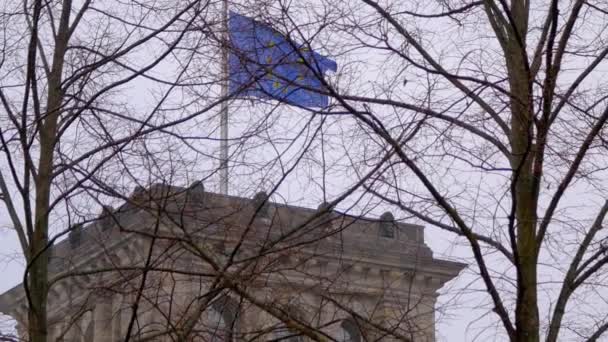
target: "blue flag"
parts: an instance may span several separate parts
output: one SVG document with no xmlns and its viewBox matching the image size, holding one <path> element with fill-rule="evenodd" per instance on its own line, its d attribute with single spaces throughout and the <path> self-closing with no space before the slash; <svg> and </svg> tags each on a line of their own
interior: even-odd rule
<svg viewBox="0 0 608 342">
<path fill-rule="evenodd" d="M 269 26 L 231 11 L 228 25 L 231 43 L 231 47 L 228 59 L 230 93 L 239 96 L 248 96 L 281 100 L 294 105 L 305 107 L 327 107 L 329 100 L 327 96 L 316 91 L 326 91 L 320 80 L 327 70 L 337 71 L 337 66 L 335 61 L 326 58 L 302 45 L 298 46 L 283 35 Z"/>
</svg>

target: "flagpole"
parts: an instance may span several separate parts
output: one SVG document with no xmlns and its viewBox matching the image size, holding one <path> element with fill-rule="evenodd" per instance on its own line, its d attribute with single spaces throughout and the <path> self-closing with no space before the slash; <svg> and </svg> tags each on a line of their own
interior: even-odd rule
<svg viewBox="0 0 608 342">
<path fill-rule="evenodd" d="M 229 77 L 228 62 L 228 0 L 222 0 L 222 36 L 221 59 L 222 68 L 221 73 L 221 94 L 222 100 L 220 110 L 220 189 L 220 193 L 227 195 L 228 193 L 228 108 L 228 103 L 226 100 L 229 92 L 228 77 Z"/>
</svg>

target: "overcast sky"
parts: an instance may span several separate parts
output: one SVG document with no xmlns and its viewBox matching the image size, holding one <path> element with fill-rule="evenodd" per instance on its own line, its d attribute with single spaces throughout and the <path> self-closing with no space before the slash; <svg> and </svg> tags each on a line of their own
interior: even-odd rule
<svg viewBox="0 0 608 342">
<path fill-rule="evenodd" d="M 231 184 L 232 194 L 252 196 L 258 190 L 267 190 L 280 175 L 277 168 L 260 167 L 257 173 L 251 165 L 264 165 L 278 154 L 276 149 L 285 149 L 284 160 L 291 161 L 305 145 L 306 138 L 284 139 L 296 136 L 309 114 L 287 106 L 274 107 L 274 103 L 261 104 L 248 101 L 234 101 L 230 106 L 231 127 L 231 137 L 237 137 L 253 129 L 265 114 L 273 110 L 275 120 L 274 126 L 268 130 L 268 137 L 279 138 L 273 147 L 267 144 L 248 150 L 237 141 L 232 143 L 232 151 L 239 151 L 233 162 Z M 341 118 L 331 118 L 324 129 L 328 145 L 324 147 L 316 144 L 311 148 L 318 154 L 323 147 L 330 165 L 333 161 L 332 172 L 326 175 L 325 188 L 321 187 L 319 168 L 304 161 L 278 190 L 273 200 L 315 208 L 326 197 L 330 200 L 354 183 L 357 178 L 349 178 L 344 161 L 346 153 L 363 150 L 366 146 L 345 144 L 339 134 L 353 127 L 353 123 Z M 475 267 L 463 272 L 457 280 L 446 287 L 447 294 L 440 297 L 440 303 L 446 307 L 445 315 L 438 315 L 439 320 L 437 328 L 439 341 L 483 341 L 502 340 L 502 336 L 496 336 L 497 328 L 488 326 L 497 321 L 494 315 L 488 316 L 487 297 L 474 291 L 462 293 L 461 288 L 481 289 L 483 285 L 478 281 L 473 283 Z M 386 85 L 385 78 L 394 74 L 398 67 L 377 52 L 366 50 L 349 51 L 348 39 L 354 39 L 345 32 L 334 32 L 334 36 L 325 34 L 319 37 L 317 47 L 325 54 L 337 54 L 338 73 L 329 77 L 343 88 L 360 93 L 372 93 Z M 23 262 L 16 237 L 10 226 L 4 207 L 0 205 L 0 270 L 3 276 L 0 282 L 0 293 L 21 282 L 23 275 Z M 590 221 L 603 199 L 601 191 L 578 184 L 569 194 L 562 206 L 570 217 Z M 121 89 L 121 97 L 128 100 L 128 105 L 133 112 L 146 113 L 159 93 L 159 86 L 141 79 L 137 79 Z M 438 258 L 470 260 L 469 248 L 455 244 L 458 240 L 442 231 L 426 227 L 425 238 Z M 477 174 L 457 171 L 460 165 L 456 164 L 454 170 L 448 177 L 437 176 L 437 182 L 453 182 L 454 191 L 465 184 L 479 183 L 490 189 L 499 182 L 490 176 L 481 180 Z M 203 158 L 196 156 L 197 163 L 177 180 L 180 186 L 209 175 L 218 163 L 212 158 Z M 426 43 L 436 52 L 452 51 L 462 35 L 473 34 L 465 27 L 461 31 L 435 35 Z M 210 113 L 184 130 L 191 134 L 212 137 L 217 133 L 217 113 Z M 391 89 L 410 97 L 422 90 L 427 81 L 413 73 L 403 77 L 408 80 L 407 84 L 400 83 Z M 197 147 L 206 155 L 218 155 L 216 142 L 204 139 Z M 170 75 L 176 66 L 168 62 L 155 70 L 155 75 Z M 559 274 L 544 268 L 540 277 L 549 280 L 559 280 Z M 380 206 L 371 211 L 370 215 L 378 215 L 387 209 L 393 210 L 399 219 L 403 214 L 388 206 Z M 207 189 L 217 192 L 217 177 L 212 177 L 206 181 Z M 265 137 L 257 137 L 246 141 L 250 144 L 261 143 Z M 339 207 L 348 209 L 355 199 L 349 199 Z M 482 50 L 483 41 L 470 42 Z M 6 169 L 5 159 L 0 159 L 0 169 Z M 217 86 L 211 86 L 208 91 L 219 93 Z M 446 63 L 451 63 L 451 56 L 447 54 Z M 331 52 L 325 47 L 335 47 Z M 343 48 L 339 50 L 339 43 L 343 43 Z M 389 115 L 399 116 L 394 113 L 385 113 Z"/>
</svg>

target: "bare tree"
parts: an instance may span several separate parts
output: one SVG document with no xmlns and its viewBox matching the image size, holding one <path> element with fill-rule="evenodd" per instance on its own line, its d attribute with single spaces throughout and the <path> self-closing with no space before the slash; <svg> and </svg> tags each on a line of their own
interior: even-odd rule
<svg viewBox="0 0 608 342">
<path fill-rule="evenodd" d="M 168 99 L 176 93 L 184 93 L 183 98 L 192 97 L 188 90 L 196 84 L 199 90 L 211 91 L 208 81 L 219 75 L 211 69 L 204 77 L 188 74 L 189 66 L 209 58 L 210 46 L 200 46 L 202 39 L 217 26 L 217 15 L 209 13 L 216 4 L 204 1 L 132 3 L 65 0 L 49 2 L 39 1 L 3 2 L 0 23 L 3 37 L 2 46 L 0 98 L 2 105 L 0 129 L 2 164 L 0 171 L 0 191 L 14 230 L 18 236 L 27 266 L 24 278 L 28 307 L 27 336 L 33 341 L 47 341 L 47 299 L 49 288 L 48 259 L 50 245 L 69 231 L 66 227 L 87 219 L 91 201 L 108 187 L 115 188 L 150 178 L 168 166 L 162 156 L 171 150 L 172 138 L 182 125 L 191 124 L 203 113 L 209 112 L 222 99 L 210 93 L 187 111 L 182 108 L 176 109 Z M 213 133 L 200 132 L 197 138 L 203 140 Z M 129 174 L 121 179 L 117 178 L 116 170 Z M 141 96 L 141 103 L 133 103 L 134 95 Z M 167 68 L 177 68 L 176 73 L 166 73 Z M 130 91 L 129 87 L 142 87 L 139 92 Z"/>
<path fill-rule="evenodd" d="M 455 235 L 474 261 L 491 312 L 510 341 L 556 341 L 564 337 L 595 341 L 608 329 L 608 309 L 588 303 L 605 303 L 606 234 L 601 229 L 608 207 L 605 203 L 605 122 L 608 117 L 602 75 L 605 48 L 606 8 L 590 1 L 482 1 L 394 2 L 321 0 L 314 2 L 257 1 L 233 3 L 233 8 L 254 17 L 308 48 L 331 53 L 343 66 L 337 76 L 325 79 L 314 65 L 306 63 L 333 99 L 330 108 L 308 111 L 291 110 L 279 101 L 259 103 L 233 122 L 239 132 L 233 141 L 233 174 L 274 195 L 293 178 L 318 188 L 322 199 L 359 219 L 377 207 L 397 207 L 403 218 L 415 220 Z M 192 188 L 165 186 L 213 175 L 215 168 L 197 169 L 194 165 L 211 152 L 199 143 L 213 133 L 213 128 L 194 133 L 191 125 L 217 120 L 215 106 L 224 99 L 213 95 L 221 79 L 210 63 L 228 43 L 220 40 L 214 3 L 204 2 L 97 5 L 65 1 L 61 3 L 26 3 L 4 10 L 3 108 L 2 143 L 7 166 L 1 170 L 1 191 L 28 263 L 26 286 L 29 302 L 29 337 L 34 341 L 46 341 L 48 276 L 49 219 L 82 217 L 88 203 L 104 203 L 109 197 L 134 204 L 126 189 L 138 183 L 164 183 L 161 197 L 145 208 L 153 213 L 152 230 L 130 232 L 143 237 L 138 265 L 112 265 L 111 272 L 138 271 L 128 277 L 130 316 L 126 340 L 139 328 L 141 308 L 164 308 L 152 293 L 175 281 L 175 275 L 203 277 L 204 289 L 191 296 L 180 319 L 167 318 L 162 329 L 150 330 L 181 340 L 209 333 L 197 322 L 212 307 L 254 307 L 273 317 L 276 326 L 262 326 L 245 333 L 251 341 L 277 329 L 319 340 L 331 339 L 326 320 L 310 320 L 319 307 L 295 314 L 292 303 L 273 302 L 249 285 L 284 274 L 304 273 L 322 289 L 320 301 L 349 314 L 354 323 L 375 334 L 368 339 L 414 339 L 397 324 L 381 324 L 347 305 L 350 300 L 334 293 L 340 278 L 306 274 L 310 249 L 350 229 L 351 224 L 337 225 L 323 235 L 324 225 L 310 224 L 332 210 L 319 210 L 275 237 L 270 233 L 255 247 L 248 246 L 266 199 L 254 206 L 226 206 L 233 211 L 215 218 L 225 226 L 235 225 L 234 233 L 212 248 L 190 233 L 187 221 L 179 221 L 188 205 L 174 207 L 177 193 L 186 196 Z M 143 115 L 119 95 L 125 86 L 142 78 L 158 86 L 154 102 Z M 193 273 L 157 262 L 183 250 L 205 267 Z M 410 316 L 417 303 L 401 303 L 402 320 L 415 325 Z M 165 62 L 179 70 L 166 76 Z M 169 304 L 178 298 L 168 292 Z M 226 217 L 239 218 L 237 223 L 226 221 Z"/>
<path fill-rule="evenodd" d="M 606 9 L 603 4 L 586 1 L 411 1 L 405 2 L 364 0 L 355 2 L 323 1 L 310 22 L 322 22 L 333 37 L 326 38 L 327 44 L 346 59 L 358 52 L 367 57 L 365 61 L 350 57 L 353 73 L 342 73 L 340 83 L 327 83 L 328 93 L 335 97 L 335 107 L 326 115 L 347 113 L 359 134 L 345 137 L 354 170 L 368 170 L 372 164 L 385 163 L 371 180 L 365 182 L 365 189 L 383 202 L 397 207 L 414 218 L 460 237 L 470 252 L 489 302 L 488 309 L 500 323 L 503 334 L 512 341 L 555 341 L 566 337 L 595 341 L 608 329 L 608 308 L 605 304 L 606 292 L 601 279 L 605 279 L 606 247 L 602 226 L 607 212 L 605 172 L 606 166 L 605 124 L 608 114 L 602 65 L 608 52 L 605 46 Z M 291 26 L 302 17 L 292 8 Z M 381 160 L 382 152 L 392 154 L 388 160 Z M 361 80 L 369 80 L 364 87 Z"/>
<path fill-rule="evenodd" d="M 221 2 L 197 1 L 102 2 L 65 0 L 52 2 L 28 1 L 2 4 L 1 22 L 3 32 L 0 95 L 2 103 L 0 193 L 13 230 L 18 237 L 26 266 L 21 302 L 15 303 L 26 317 L 20 317 L 19 336 L 30 341 L 87 339 L 114 338 L 127 341 L 166 338 L 181 341 L 240 338 L 246 340 L 309 338 L 320 341 L 337 339 L 333 330 L 371 340 L 393 335 L 405 341 L 415 335 L 432 333 L 432 325 L 416 326 L 421 317 L 428 321 L 428 306 L 419 313 L 417 301 L 395 309 L 397 320 L 387 325 L 376 323 L 387 309 L 379 304 L 390 293 L 388 281 L 427 281 L 417 274 L 384 273 L 359 266 L 357 260 L 342 261 L 344 245 L 357 251 L 356 239 L 341 235 L 348 230 L 363 235 L 366 226 L 390 225 L 382 229 L 402 237 L 388 242 L 394 249 L 423 241 L 418 227 L 410 227 L 415 236 L 394 232 L 394 217 L 380 223 L 361 217 L 372 209 L 356 200 L 348 202 L 341 213 L 331 210 L 358 190 L 383 163 L 333 197 L 324 183 L 318 187 L 324 204 L 315 211 L 268 202 L 279 188 L 301 177 L 295 173 L 311 168 L 332 172 L 319 158 L 316 151 L 325 149 L 324 129 L 327 120 L 316 111 L 308 111 L 301 121 L 286 120 L 284 104 L 265 102 L 233 119 L 232 172 L 246 184 L 239 189 L 248 194 L 265 187 L 271 195 L 258 194 L 252 202 L 220 197 L 207 204 L 203 184 L 212 184 L 217 167 L 213 157 L 218 116 L 217 104 L 229 100 L 218 95 L 220 83 L 225 82 L 218 61 L 222 49 L 230 48 L 222 38 Z M 382 290 L 368 307 L 354 307 L 350 296 L 332 294 L 348 290 L 351 273 L 366 274 Z M 265 23 L 288 35 L 294 26 L 285 16 Z M 263 316 L 259 323 L 238 327 L 237 313 Z M 266 283 L 282 284 L 279 295 L 264 289 Z M 432 290 L 417 300 L 434 302 Z M 294 45 L 313 41 L 295 36 Z M 117 317 L 118 325 L 108 325 L 108 316 Z M 324 32 L 321 27 L 311 27 L 309 33 Z M 406 332 L 401 326 L 404 321 L 410 325 Z M 334 252 L 318 250 L 322 245 Z M 372 238 L 381 237 L 372 229 Z"/>
</svg>

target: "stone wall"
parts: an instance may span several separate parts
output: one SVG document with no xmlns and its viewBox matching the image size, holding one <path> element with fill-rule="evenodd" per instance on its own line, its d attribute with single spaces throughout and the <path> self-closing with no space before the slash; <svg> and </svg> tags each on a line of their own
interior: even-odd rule
<svg viewBox="0 0 608 342">
<path fill-rule="evenodd" d="M 248 339 L 263 341 L 278 337 L 286 337 L 296 327 L 315 334 L 319 331 L 337 338 L 349 331 L 353 341 L 364 339 L 434 341 L 434 311 L 438 288 L 457 274 L 464 265 L 435 259 L 424 241 L 424 227 L 396 222 L 389 212 L 376 219 L 354 217 L 333 211 L 323 204 L 316 210 L 260 201 L 261 195 L 251 200 L 208 193 L 199 188 L 152 187 L 149 191 L 140 189 L 119 209 L 106 208 L 94 224 L 75 227 L 66 240 L 53 247 L 50 270 L 54 278 L 49 298 L 50 335 L 57 340 L 106 342 L 124 340 L 128 329 L 137 340 L 170 341 L 178 336 L 189 336 L 187 340 L 198 341 L 210 336 L 209 322 L 219 323 L 219 335 L 231 330 L 222 341 Z M 24 331 L 26 312 L 23 289 L 18 286 L 0 297 L 0 311 L 10 314 L 20 322 L 20 331 Z M 153 194 L 163 194 L 162 202 L 153 199 Z M 156 215 L 161 204 L 164 215 Z"/>
</svg>

